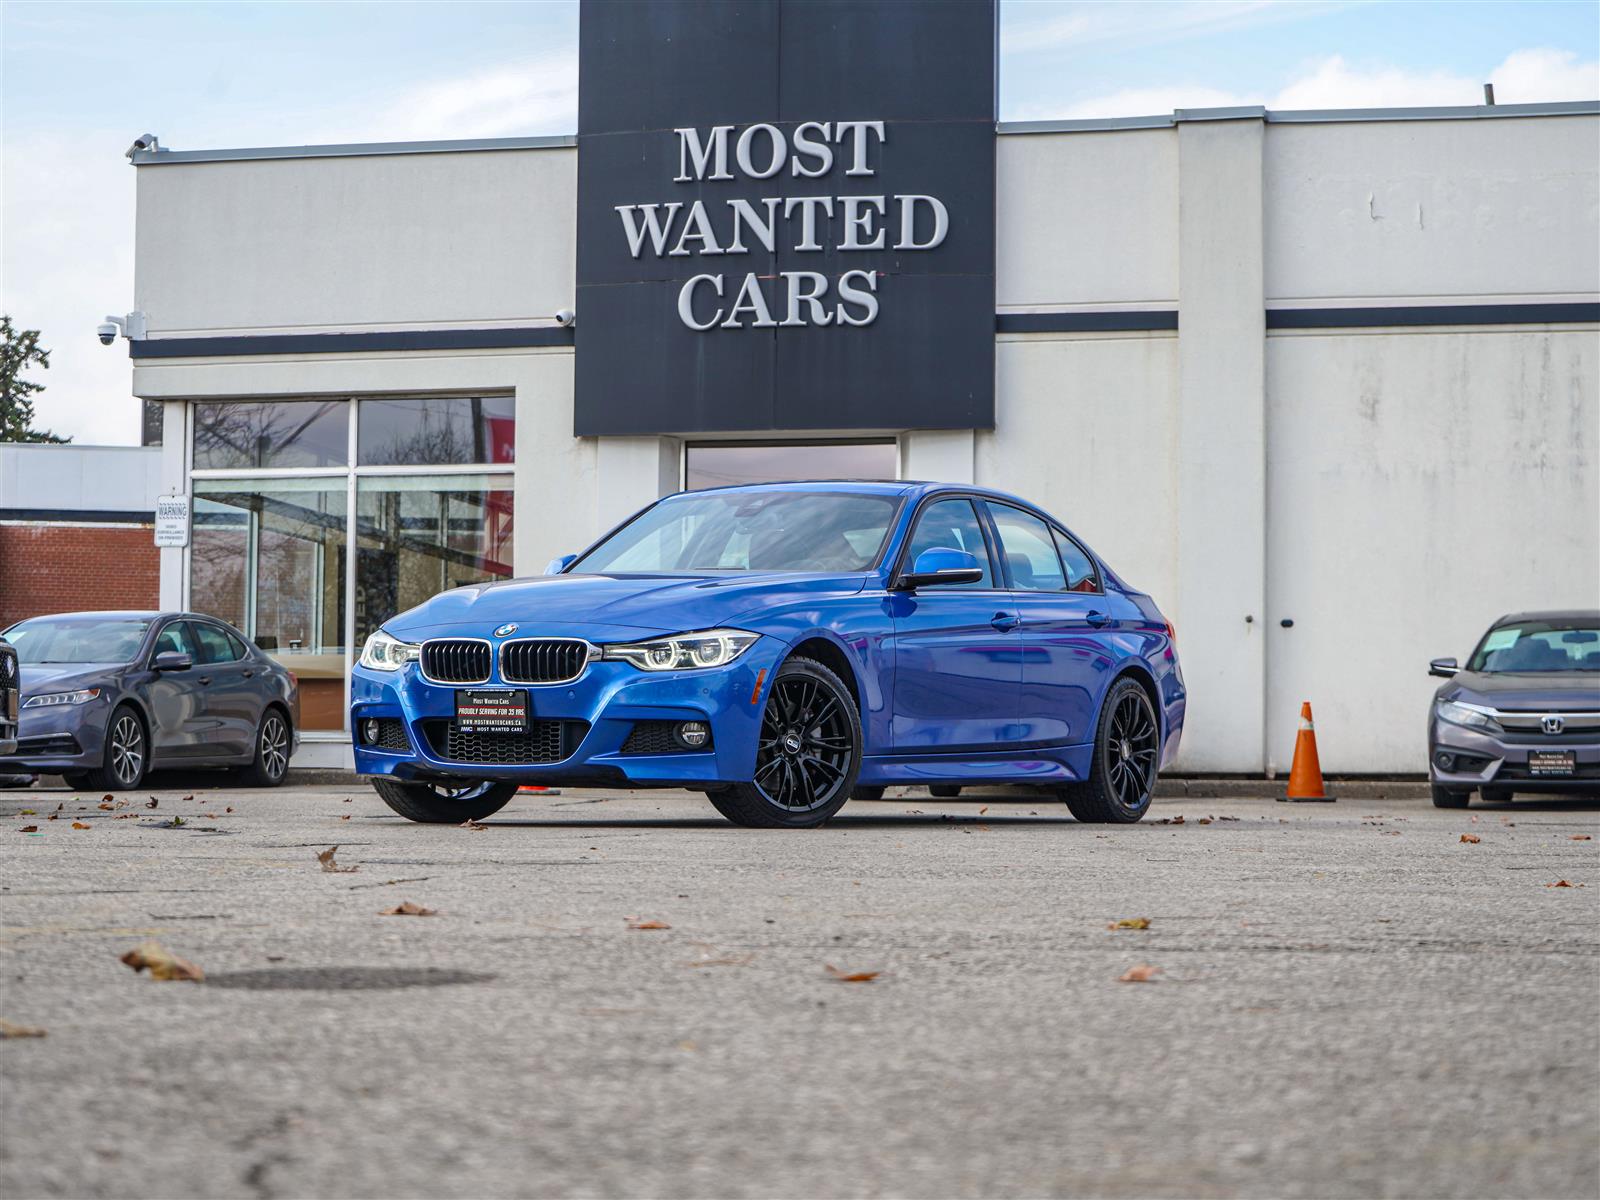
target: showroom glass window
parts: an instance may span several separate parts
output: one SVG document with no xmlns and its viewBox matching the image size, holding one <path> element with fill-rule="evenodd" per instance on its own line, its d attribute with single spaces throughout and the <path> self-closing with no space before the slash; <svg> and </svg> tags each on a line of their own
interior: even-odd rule
<svg viewBox="0 0 1600 1200">
<path fill-rule="evenodd" d="M 189 608 L 216 616 L 238 627 L 297 674 L 301 684 L 302 726 L 308 732 L 344 729 L 350 661 L 368 634 L 385 620 L 445 589 L 511 575 L 514 400 L 509 395 L 286 399 L 196 403 L 192 408 L 193 529 L 189 557 Z"/>
<path fill-rule="evenodd" d="M 686 447 L 684 463 L 684 490 L 691 490 L 752 483 L 842 479 L 891 480 L 898 478 L 899 450 L 895 440 L 853 441 L 760 443 L 734 442 L 691 443 Z"/>
</svg>

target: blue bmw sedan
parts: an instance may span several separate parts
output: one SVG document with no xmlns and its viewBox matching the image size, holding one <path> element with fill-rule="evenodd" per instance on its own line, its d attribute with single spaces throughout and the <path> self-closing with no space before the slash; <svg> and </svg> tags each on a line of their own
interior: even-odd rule
<svg viewBox="0 0 1600 1200">
<path fill-rule="evenodd" d="M 723 816 L 746 827 L 809 827 L 825 822 L 852 796 L 875 799 L 889 785 L 1033 785 L 1058 795 L 1080 821 L 1131 823 L 1147 812 L 1158 771 L 1176 752 L 1186 704 L 1172 627 L 1149 596 L 1130 587 L 1058 521 L 1016 497 L 962 486 L 920 483 L 831 482 L 753 485 L 672 495 L 641 511 L 579 555 L 555 561 L 546 576 L 450 590 L 390 620 L 366 642 L 351 685 L 356 764 L 393 810 L 414 821 L 459 823 L 498 811 L 522 784 L 685 788 L 702 791 Z"/>
</svg>

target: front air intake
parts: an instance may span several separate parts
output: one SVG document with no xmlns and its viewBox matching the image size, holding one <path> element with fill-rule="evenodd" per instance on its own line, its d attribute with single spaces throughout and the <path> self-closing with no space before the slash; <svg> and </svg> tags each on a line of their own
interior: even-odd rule
<svg viewBox="0 0 1600 1200">
<path fill-rule="evenodd" d="M 423 642 L 420 653 L 420 663 L 423 676 L 433 682 L 448 684 L 475 684 L 487 682 L 490 677 L 492 653 L 489 642 L 475 639 L 436 639 Z"/>
</svg>

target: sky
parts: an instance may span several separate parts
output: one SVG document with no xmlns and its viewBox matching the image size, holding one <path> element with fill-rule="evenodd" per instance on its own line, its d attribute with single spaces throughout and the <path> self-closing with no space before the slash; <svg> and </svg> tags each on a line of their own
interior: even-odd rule
<svg viewBox="0 0 1600 1200">
<path fill-rule="evenodd" d="M 92 332 L 104 315 L 133 307 L 134 172 L 122 154 L 136 135 L 152 131 L 171 149 L 572 133 L 576 126 L 577 0 L 530 3 L 83 3 L 0 0 L 0 307 L 22 327 L 40 329 L 52 366 L 30 376 L 48 387 L 36 402 L 36 424 L 90 444 L 137 443 L 139 420 L 125 344 L 102 348 Z M 1500 104 L 1600 98 L 1600 5 L 1593 0 L 1548 3 L 1234 0 L 1071 3 L 1061 0 L 1001 0 L 1000 114 L 1002 120 L 1145 115 L 1187 108 L 1256 103 L 1279 109 L 1477 104 L 1490 80 Z"/>
</svg>

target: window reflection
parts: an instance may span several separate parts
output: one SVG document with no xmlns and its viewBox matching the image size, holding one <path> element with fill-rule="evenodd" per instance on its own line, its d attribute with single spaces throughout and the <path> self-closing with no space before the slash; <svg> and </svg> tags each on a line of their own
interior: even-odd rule
<svg viewBox="0 0 1600 1200">
<path fill-rule="evenodd" d="M 196 480 L 191 553 L 191 601 L 193 609 L 219 617 L 240 628 L 299 677 L 304 729 L 341 729 L 344 723 L 344 568 L 346 548 L 346 491 L 343 479 L 232 479 Z"/>
<path fill-rule="evenodd" d="M 894 480 L 898 473 L 898 446 L 893 440 L 880 442 L 786 443 L 761 444 L 727 443 L 690 444 L 686 452 L 686 490 L 753 483 L 834 479 Z"/>
<path fill-rule="evenodd" d="M 512 557 L 512 485 L 510 476 L 453 475 L 449 476 L 391 476 L 359 478 L 357 486 L 357 528 L 356 641 L 358 645 L 384 621 L 449 588 L 510 577 Z"/>
<path fill-rule="evenodd" d="M 194 405 L 194 468 L 244 469 L 346 466 L 348 459 L 348 402 L 343 400 L 301 400 L 289 401 L 203 403 Z"/>
<path fill-rule="evenodd" d="M 514 461 L 514 397 L 414 397 L 360 401 L 358 432 L 358 460 L 361 465 L 420 465 L 510 463 Z"/>
</svg>

